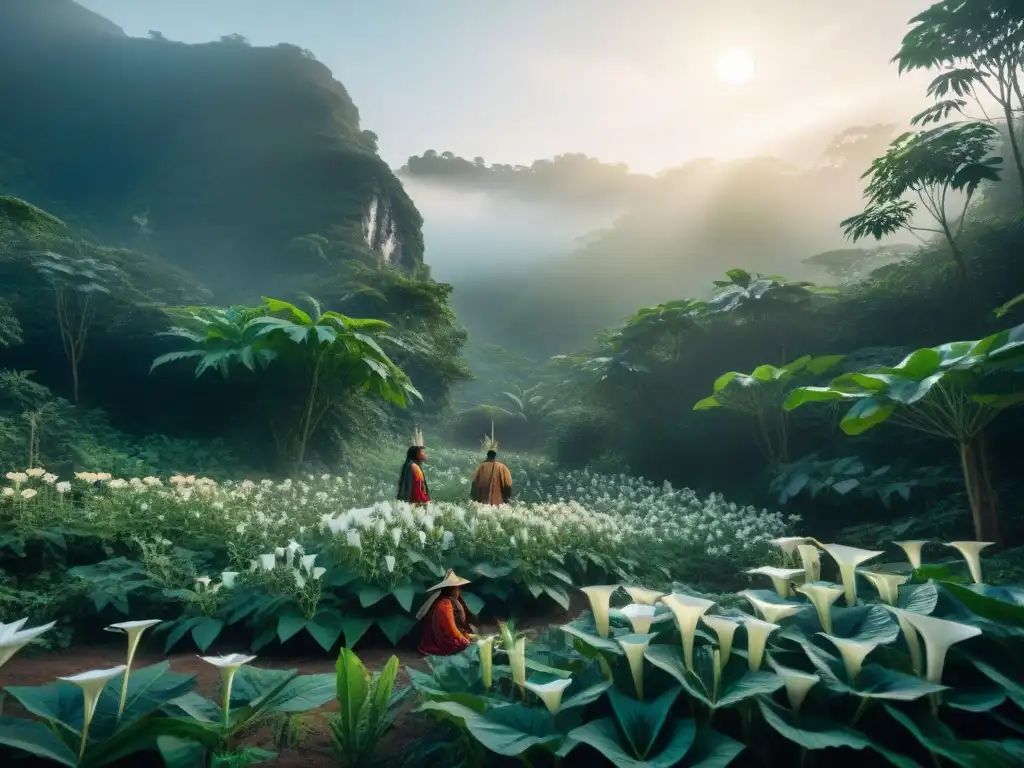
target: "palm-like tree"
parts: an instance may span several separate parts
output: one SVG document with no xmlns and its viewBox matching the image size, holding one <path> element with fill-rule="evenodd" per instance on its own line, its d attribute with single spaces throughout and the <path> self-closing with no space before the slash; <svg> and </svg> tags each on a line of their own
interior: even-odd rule
<svg viewBox="0 0 1024 768">
<path fill-rule="evenodd" d="M 351 318 L 336 312 L 325 312 L 314 298 L 305 296 L 313 311 L 309 313 L 288 302 L 264 297 L 264 307 L 221 309 L 189 307 L 175 313 L 181 323 L 162 334 L 191 341 L 192 348 L 163 355 L 153 361 L 152 369 L 181 359 L 196 359 L 196 377 L 213 368 L 227 378 L 231 367 L 240 365 L 252 371 L 264 369 L 277 360 L 287 371 L 287 379 L 302 393 L 292 417 L 282 420 L 277 412 L 272 426 L 278 450 L 294 471 L 302 465 L 309 442 L 332 409 L 351 391 L 362 390 L 398 407 L 406 407 L 409 397 L 421 397 L 404 371 L 395 364 L 380 345 L 391 325 L 381 320 Z M 288 402 L 283 404 L 283 410 L 290 411 Z"/>
</svg>

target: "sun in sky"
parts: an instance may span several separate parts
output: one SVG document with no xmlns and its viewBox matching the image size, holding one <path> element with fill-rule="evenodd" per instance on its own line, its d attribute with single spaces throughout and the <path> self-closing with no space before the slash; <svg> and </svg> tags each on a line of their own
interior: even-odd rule
<svg viewBox="0 0 1024 768">
<path fill-rule="evenodd" d="M 732 49 L 723 53 L 716 61 L 716 69 L 718 77 L 724 82 L 731 85 L 740 85 L 746 82 L 752 77 L 755 67 L 754 59 L 750 52 L 742 49 Z"/>
</svg>

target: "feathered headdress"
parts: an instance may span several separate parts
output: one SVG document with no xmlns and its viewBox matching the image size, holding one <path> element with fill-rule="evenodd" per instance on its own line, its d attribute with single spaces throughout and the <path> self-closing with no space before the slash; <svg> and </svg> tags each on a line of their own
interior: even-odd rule
<svg viewBox="0 0 1024 768">
<path fill-rule="evenodd" d="M 492 420 L 491 430 L 490 435 L 485 435 L 482 441 L 482 446 L 485 451 L 497 451 L 499 444 L 494 436 L 495 432 L 494 423 Z"/>
<path fill-rule="evenodd" d="M 412 445 L 418 447 L 424 447 L 425 445 L 423 431 L 417 427 L 414 432 L 412 438 Z"/>
</svg>

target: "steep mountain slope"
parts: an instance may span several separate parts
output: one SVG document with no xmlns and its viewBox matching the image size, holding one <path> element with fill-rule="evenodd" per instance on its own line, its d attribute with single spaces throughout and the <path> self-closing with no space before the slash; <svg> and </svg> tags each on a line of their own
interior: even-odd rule
<svg viewBox="0 0 1024 768">
<path fill-rule="evenodd" d="M 327 68 L 293 45 L 256 49 L 237 39 L 199 45 L 127 37 L 118 27 L 68 0 L 0 0 L 0 191 L 26 198 L 107 241 L 154 253 L 196 272 L 221 299 L 242 299 L 298 273 L 317 273 L 335 259 L 387 260 L 412 273 L 422 270 L 421 218 L 396 177 L 376 153 L 376 135 L 361 129 L 358 109 Z M 288 248 L 294 238 L 314 234 L 327 239 L 313 247 Z"/>
</svg>

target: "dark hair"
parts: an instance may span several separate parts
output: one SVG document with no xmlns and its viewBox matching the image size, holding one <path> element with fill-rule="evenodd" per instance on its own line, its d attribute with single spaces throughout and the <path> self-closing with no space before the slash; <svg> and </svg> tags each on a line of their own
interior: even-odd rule
<svg viewBox="0 0 1024 768">
<path fill-rule="evenodd" d="M 406 456 L 406 461 L 415 461 L 420 453 L 423 449 L 422 446 L 412 446 L 408 448 Z"/>
<path fill-rule="evenodd" d="M 496 451 L 492 449 L 493 450 L 488 450 L 486 455 L 488 460 L 489 459 L 495 459 L 497 454 Z"/>
</svg>

